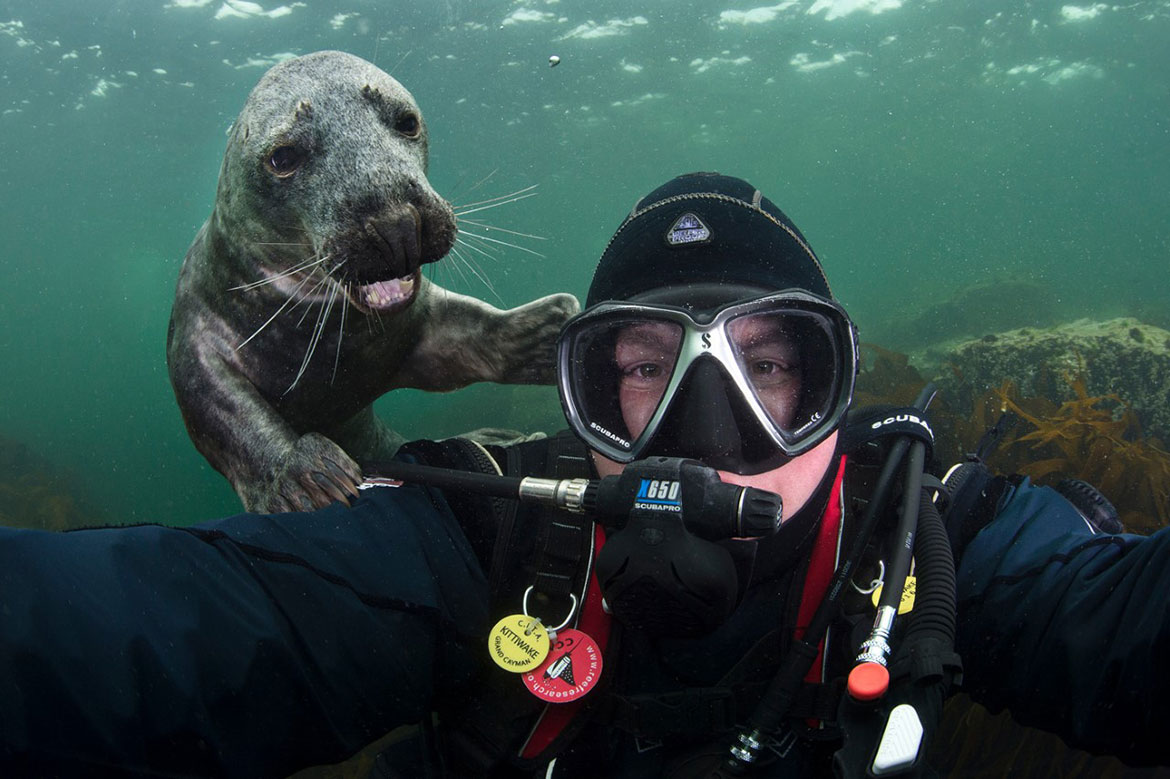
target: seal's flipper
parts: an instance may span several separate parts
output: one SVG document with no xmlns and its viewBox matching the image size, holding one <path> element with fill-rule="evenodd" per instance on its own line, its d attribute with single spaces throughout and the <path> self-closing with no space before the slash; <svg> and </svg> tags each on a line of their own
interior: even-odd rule
<svg viewBox="0 0 1170 779">
<path fill-rule="evenodd" d="M 510 384 L 551 384 L 555 378 L 555 351 L 556 339 L 565 321 L 580 310 L 576 298 L 567 294 L 550 295 L 512 309 L 500 310 L 479 300 L 443 289 L 431 283 L 431 293 L 425 299 L 425 310 L 419 311 L 421 324 L 418 342 L 396 376 L 397 386 L 439 391 L 455 389 L 471 383 L 483 381 Z"/>
<path fill-rule="evenodd" d="M 305 511 L 323 507 L 339 500 L 349 506 L 350 498 L 358 495 L 358 486 L 363 479 L 360 467 L 335 443 L 321 434 L 310 432 L 300 437 L 269 473 L 262 478 L 263 489 L 253 492 L 249 484 L 240 491 L 246 506 L 250 511 L 271 512 Z"/>
</svg>

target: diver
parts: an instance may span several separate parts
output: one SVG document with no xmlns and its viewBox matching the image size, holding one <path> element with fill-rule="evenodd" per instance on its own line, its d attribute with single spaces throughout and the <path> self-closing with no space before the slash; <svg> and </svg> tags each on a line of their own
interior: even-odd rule
<svg viewBox="0 0 1170 779">
<path fill-rule="evenodd" d="M 924 754 L 942 698 L 956 688 L 1083 748 L 1142 765 L 1170 762 L 1161 726 L 1170 714 L 1166 654 L 1170 647 L 1170 533 L 1141 537 L 1103 532 L 1093 512 L 1023 478 L 993 475 L 975 455 L 941 481 L 924 472 L 932 438 L 923 396 L 912 408 L 850 409 L 858 361 L 858 335 L 804 236 L 771 201 L 742 179 L 699 172 L 672 179 L 637 202 L 602 254 L 583 312 L 565 326 L 558 343 L 559 392 L 571 432 L 507 447 L 483 447 L 463 439 L 414 442 L 367 479 L 355 504 L 277 516 L 239 515 L 183 529 L 151 525 L 68 532 L 0 531 L 0 773 L 7 775 L 185 775 L 276 776 L 345 759 L 377 740 L 370 776 L 929 776 Z"/>
</svg>

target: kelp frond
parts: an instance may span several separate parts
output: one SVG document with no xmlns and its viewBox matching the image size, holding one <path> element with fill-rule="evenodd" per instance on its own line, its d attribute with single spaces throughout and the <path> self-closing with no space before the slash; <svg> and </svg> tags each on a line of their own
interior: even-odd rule
<svg viewBox="0 0 1170 779">
<path fill-rule="evenodd" d="M 1019 472 L 1039 482 L 1054 483 L 1061 478 L 1080 478 L 1094 485 L 1114 503 L 1128 531 L 1147 533 L 1170 524 L 1170 455 L 1158 439 L 1142 435 L 1137 415 L 1124 399 L 1113 393 L 1090 397 L 1082 377 L 1065 376 L 1075 396 L 1056 407 L 1045 399 L 1026 399 L 1018 397 L 1013 386 L 1007 383 L 993 392 L 1001 407 L 1016 414 L 1031 429 L 1001 443 L 1002 456 L 993 462 L 999 469 Z"/>
</svg>

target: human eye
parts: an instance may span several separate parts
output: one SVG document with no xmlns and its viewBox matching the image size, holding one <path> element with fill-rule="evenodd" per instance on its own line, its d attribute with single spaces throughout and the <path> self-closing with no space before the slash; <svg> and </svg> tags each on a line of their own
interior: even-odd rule
<svg viewBox="0 0 1170 779">
<path fill-rule="evenodd" d="M 620 366 L 623 382 L 631 386 L 652 386 L 662 382 L 669 374 L 669 367 L 660 361 L 643 360 L 633 362 Z"/>
<path fill-rule="evenodd" d="M 798 369 L 792 363 L 778 359 L 773 359 L 764 357 L 749 360 L 746 364 L 751 382 L 759 387 L 768 387 L 788 383 L 799 375 Z"/>
<path fill-rule="evenodd" d="M 749 367 L 750 371 L 753 376 L 764 377 L 773 376 L 787 368 L 774 361 L 766 359 L 757 359 L 750 363 Z"/>
<path fill-rule="evenodd" d="M 673 359 L 677 351 L 668 336 L 675 335 L 670 331 L 661 334 L 657 328 L 637 327 L 625 332 L 618 340 L 614 356 L 623 387 L 630 389 L 648 389 L 658 387 L 669 378 L 673 368 Z"/>
</svg>

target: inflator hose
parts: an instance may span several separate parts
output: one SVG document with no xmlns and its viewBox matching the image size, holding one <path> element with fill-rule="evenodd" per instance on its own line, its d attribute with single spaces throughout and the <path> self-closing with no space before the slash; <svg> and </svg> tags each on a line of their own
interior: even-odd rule
<svg viewBox="0 0 1170 779">
<path fill-rule="evenodd" d="M 956 629 L 956 579 L 955 566 L 946 530 L 938 510 L 927 491 L 923 490 L 919 508 L 918 530 L 915 546 L 916 572 L 922 586 L 916 587 L 914 615 L 906 635 L 905 647 L 918 639 L 932 638 L 942 642 L 949 651 L 953 646 Z"/>
<path fill-rule="evenodd" d="M 875 747 L 882 737 L 891 711 L 900 704 L 911 704 L 923 729 L 913 762 L 892 773 L 900 777 L 931 775 L 924 759 L 925 749 L 938 727 L 946 694 L 951 685 L 958 682 L 961 674 L 960 662 L 953 649 L 956 628 L 955 569 L 946 532 L 939 513 L 927 490 L 923 490 L 919 504 L 918 529 L 915 546 L 917 585 L 913 614 L 891 660 L 889 692 L 879 701 L 862 703 L 846 696 L 839 712 L 839 721 L 846 735 L 843 747 L 834 754 L 834 775 L 840 779 L 870 779 Z"/>
</svg>

